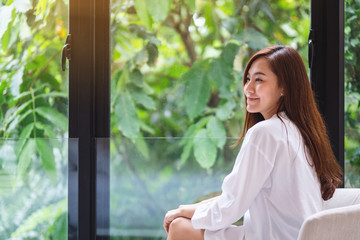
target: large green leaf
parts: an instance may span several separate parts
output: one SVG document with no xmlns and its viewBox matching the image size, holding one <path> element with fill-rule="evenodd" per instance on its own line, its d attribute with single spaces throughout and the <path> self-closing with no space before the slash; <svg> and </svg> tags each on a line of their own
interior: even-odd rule
<svg viewBox="0 0 360 240">
<path fill-rule="evenodd" d="M 146 3 L 147 9 L 151 16 L 155 21 L 160 23 L 165 20 L 169 12 L 171 6 L 171 2 L 168 0 L 158 0 L 155 2 L 152 0 L 146 0 Z"/>
<path fill-rule="evenodd" d="M 143 76 L 140 70 L 139 69 L 135 69 L 129 73 L 129 80 L 136 85 L 140 87 L 144 86 L 143 85 Z"/>
<path fill-rule="evenodd" d="M 49 143 L 44 139 L 40 138 L 36 138 L 36 143 L 42 162 L 44 168 L 46 172 L 48 177 L 52 180 L 53 183 L 56 183 L 57 178 L 56 175 L 56 168 L 55 157 L 53 153 L 53 150 Z"/>
<path fill-rule="evenodd" d="M 54 126 L 58 127 L 62 130 L 66 131 L 68 130 L 67 125 L 68 127 L 68 121 L 66 117 L 62 114 L 56 110 L 50 107 L 41 106 L 36 108 L 36 112 L 43 117 L 50 121 Z"/>
<path fill-rule="evenodd" d="M 210 82 L 208 78 L 207 71 L 201 67 L 195 66 L 188 71 L 183 77 L 186 81 L 186 86 L 185 101 L 186 111 L 190 118 L 194 118 L 200 115 L 206 106 L 209 100 L 211 89 Z"/>
<path fill-rule="evenodd" d="M 136 147 L 141 153 L 145 158 L 147 161 L 149 158 L 149 149 L 147 144 L 144 138 L 140 133 L 138 137 L 134 139 L 134 143 Z"/>
<path fill-rule="evenodd" d="M 212 62 L 210 66 L 209 75 L 208 75 L 211 80 L 215 83 L 218 88 L 220 92 L 220 96 L 224 98 L 224 97 L 227 98 L 231 96 L 230 86 L 231 84 L 231 76 L 232 66 L 227 65 L 225 61 L 224 62 L 221 58 L 217 58 L 212 61 Z"/>
<path fill-rule="evenodd" d="M 192 138 L 190 139 L 186 139 L 186 142 L 182 152 L 181 157 L 180 164 L 178 165 L 178 169 L 179 169 L 185 164 L 191 153 L 191 151 L 193 147 L 194 143 L 193 144 L 193 140 Z"/>
<path fill-rule="evenodd" d="M 246 43 L 247 43 L 249 47 L 253 49 L 258 50 L 262 49 L 270 45 L 268 40 L 263 34 L 256 30 L 252 28 L 248 28 L 240 32 L 238 35 L 237 35 L 233 37 L 241 42 Z"/>
<path fill-rule="evenodd" d="M 235 57 L 237 54 L 239 50 L 239 44 L 231 42 L 227 44 L 223 49 L 220 57 L 230 69 L 232 69 Z"/>
<path fill-rule="evenodd" d="M 35 152 L 35 143 L 34 139 L 28 139 L 24 146 L 22 151 L 21 151 L 18 163 L 17 170 L 17 175 L 20 176 L 24 174 L 29 166 L 31 162 L 31 159 Z"/>
<path fill-rule="evenodd" d="M 146 108 L 150 110 L 154 110 L 155 108 L 155 104 L 154 100 L 143 92 L 136 91 L 138 92 L 132 92 L 131 94 L 133 99 L 137 104 L 141 104 L 142 105 Z"/>
<path fill-rule="evenodd" d="M 215 162 L 217 154 L 217 147 L 214 143 L 209 137 L 207 133 L 206 129 L 200 129 L 202 130 L 198 131 L 194 139 L 194 154 L 197 161 L 200 165 L 202 167 L 207 169 L 213 166 Z"/>
<path fill-rule="evenodd" d="M 68 224 L 67 220 L 68 218 L 68 214 L 65 212 L 64 212 L 57 218 L 54 224 L 53 233 L 53 239 L 68 239 Z"/>
<path fill-rule="evenodd" d="M 231 117 L 231 116 L 236 105 L 234 100 L 232 99 L 231 99 L 225 103 L 220 105 L 216 110 L 216 116 L 221 120 L 226 120 Z"/>
<path fill-rule="evenodd" d="M 137 14 L 140 19 L 146 27 L 146 28 L 151 29 L 151 20 L 148 12 L 147 5 L 147 1 L 145 0 L 134 0 L 134 3 Z M 154 4 L 158 4 L 156 3 L 151 3 Z"/>
<path fill-rule="evenodd" d="M 117 125 L 118 127 L 126 137 L 137 137 L 137 136 L 139 132 L 139 121 L 135 106 L 129 94 L 127 93 L 123 93 L 116 99 L 115 112 Z"/>
<path fill-rule="evenodd" d="M 21 133 L 18 142 L 17 140 L 16 151 L 16 152 L 18 156 L 21 152 L 23 148 L 33 129 L 34 125 L 35 124 L 31 123 L 24 128 L 23 129 Z"/>
<path fill-rule="evenodd" d="M 226 131 L 224 125 L 218 118 L 214 117 L 213 116 L 207 124 L 207 129 L 209 137 L 212 139 L 217 146 L 217 147 L 221 149 L 225 144 L 226 142 Z"/>
</svg>

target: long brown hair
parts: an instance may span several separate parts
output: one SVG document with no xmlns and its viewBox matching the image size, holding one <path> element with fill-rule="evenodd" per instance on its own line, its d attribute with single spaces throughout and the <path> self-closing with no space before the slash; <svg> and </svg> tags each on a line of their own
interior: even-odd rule
<svg viewBox="0 0 360 240">
<path fill-rule="evenodd" d="M 273 73 L 277 76 L 279 87 L 283 88 L 284 95 L 280 98 L 277 113 L 285 112 L 287 116 L 297 127 L 301 133 L 310 154 L 312 162 L 308 161 L 310 165 L 314 165 L 318 177 L 321 185 L 322 199 L 327 200 L 331 198 L 337 186 L 341 185 L 343 173 L 341 168 L 337 162 L 331 147 L 329 139 L 326 131 L 326 127 L 322 117 L 318 110 L 307 73 L 303 62 L 299 54 L 293 48 L 286 46 L 277 46 L 268 47 L 261 50 L 251 57 L 246 66 L 243 79 L 243 85 L 245 85 L 248 72 L 253 62 L 262 57 L 266 58 Z M 264 119 L 260 113 L 250 113 L 246 110 L 242 134 L 236 144 L 239 144 L 249 128 Z M 245 105 L 246 103 L 246 95 L 245 97 Z"/>
</svg>

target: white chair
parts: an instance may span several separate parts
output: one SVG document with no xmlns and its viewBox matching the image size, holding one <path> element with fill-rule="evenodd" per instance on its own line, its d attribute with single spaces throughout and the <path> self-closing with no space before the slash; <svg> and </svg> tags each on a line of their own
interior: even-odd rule
<svg viewBox="0 0 360 240">
<path fill-rule="evenodd" d="M 299 232 L 298 240 L 360 240 L 360 188 L 348 188 L 342 189 L 338 188 L 335 192 L 333 197 L 329 200 L 325 202 L 325 210 L 312 215 L 305 220 Z"/>
</svg>

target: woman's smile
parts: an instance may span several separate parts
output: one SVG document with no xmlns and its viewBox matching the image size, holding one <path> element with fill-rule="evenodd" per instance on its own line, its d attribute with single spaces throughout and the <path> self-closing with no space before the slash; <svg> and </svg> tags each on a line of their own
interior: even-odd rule
<svg viewBox="0 0 360 240">
<path fill-rule="evenodd" d="M 247 97 L 247 102 L 250 103 L 254 102 L 260 99 L 261 98 L 255 97 Z"/>
</svg>

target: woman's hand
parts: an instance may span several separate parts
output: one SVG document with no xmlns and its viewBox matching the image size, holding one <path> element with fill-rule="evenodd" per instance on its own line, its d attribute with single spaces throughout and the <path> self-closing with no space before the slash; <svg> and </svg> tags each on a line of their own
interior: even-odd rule
<svg viewBox="0 0 360 240">
<path fill-rule="evenodd" d="M 191 219 L 196 209 L 197 204 L 193 204 L 189 205 L 181 205 L 176 209 L 168 211 L 165 216 L 163 224 L 165 230 L 168 234 L 170 223 L 175 219 L 179 217 L 183 217 L 186 218 Z"/>
<path fill-rule="evenodd" d="M 167 212 L 164 218 L 163 226 L 167 233 L 169 232 L 169 228 L 172 221 L 177 218 L 180 217 L 191 219 L 194 214 L 195 211 L 197 206 L 203 204 L 213 201 L 218 197 L 213 197 L 215 198 L 208 199 L 201 202 L 195 204 L 185 205 L 180 205 L 177 209 L 171 210 Z"/>
</svg>

